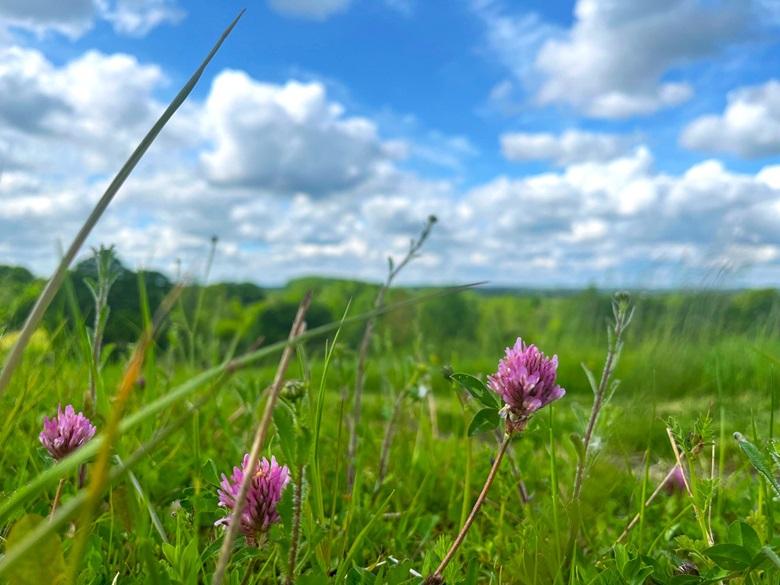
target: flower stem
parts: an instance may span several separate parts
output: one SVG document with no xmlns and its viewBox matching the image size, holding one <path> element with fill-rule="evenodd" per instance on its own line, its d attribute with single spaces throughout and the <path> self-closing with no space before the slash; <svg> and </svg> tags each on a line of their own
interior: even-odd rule
<svg viewBox="0 0 780 585">
<path fill-rule="evenodd" d="M 62 493 L 63 488 L 65 483 L 65 477 L 60 478 L 53 502 L 49 518 L 53 518 L 60 501 Z"/>
<path fill-rule="evenodd" d="M 511 434 L 505 434 L 485 483 L 470 513 L 452 545 L 439 565 L 431 576 L 426 581 L 426 583 L 442 583 L 442 574 L 465 538 L 467 533 L 484 501 L 497 473 L 498 469 L 511 440 Z"/>
</svg>

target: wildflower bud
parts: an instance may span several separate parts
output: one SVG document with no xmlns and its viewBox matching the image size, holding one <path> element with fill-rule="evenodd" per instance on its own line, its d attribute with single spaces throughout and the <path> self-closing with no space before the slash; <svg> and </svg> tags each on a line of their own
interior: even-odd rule
<svg viewBox="0 0 780 585">
<path fill-rule="evenodd" d="M 442 366 L 441 372 L 445 380 L 450 381 L 454 371 L 451 365 L 447 364 L 447 365 Z"/>
<path fill-rule="evenodd" d="M 281 396 L 289 402 L 294 403 L 302 399 L 306 393 L 306 383 L 300 380 L 294 379 L 292 380 L 288 380 L 284 385 L 281 394 Z"/>
<path fill-rule="evenodd" d="M 38 439 L 56 461 L 62 459 L 79 448 L 95 435 L 96 430 L 89 419 L 80 412 L 76 413 L 72 405 L 67 405 L 64 412 L 60 405 L 56 416 L 52 418 L 44 417 L 43 428 Z"/>
<path fill-rule="evenodd" d="M 146 381 L 145 377 L 142 375 L 136 379 L 135 383 L 136 387 L 140 390 L 143 390 L 146 386 Z"/>
<path fill-rule="evenodd" d="M 613 296 L 613 300 L 614 304 L 618 311 L 618 312 L 623 313 L 627 312 L 630 307 L 631 301 L 631 296 L 629 292 L 623 291 L 617 291 Z"/>
</svg>

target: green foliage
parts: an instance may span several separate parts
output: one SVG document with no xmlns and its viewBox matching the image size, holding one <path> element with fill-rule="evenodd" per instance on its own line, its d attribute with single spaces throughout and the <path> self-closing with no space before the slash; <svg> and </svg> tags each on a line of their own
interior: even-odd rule
<svg viewBox="0 0 780 585">
<path fill-rule="evenodd" d="M 590 584 L 778 583 L 779 572 L 778 455 L 768 432 L 776 365 L 765 356 L 780 356 L 776 291 L 640 293 L 620 364 L 621 389 L 604 412 L 579 506 L 570 505 L 572 481 L 581 453 L 584 419 L 597 381 L 582 370 L 601 371 L 611 302 L 608 295 L 594 289 L 575 292 L 476 291 L 429 306 L 414 307 L 378 320 L 373 356 L 369 361 L 355 490 L 345 491 L 348 392 L 354 381 L 354 349 L 361 327 L 344 327 L 336 343 L 310 342 L 289 373 L 301 383 L 285 392 L 273 415 L 275 432 L 263 449 L 291 469 L 303 468 L 302 519 L 296 583 L 420 583 L 444 555 L 493 462 L 501 402 L 482 380 L 465 374 L 438 375 L 445 363 L 460 371 L 492 373 L 505 348 L 519 336 L 560 357 L 560 382 L 569 393 L 548 415 L 536 415 L 508 451 L 482 510 L 445 576 L 447 583 Z M 347 299 L 354 299 L 350 315 L 371 307 L 377 287 L 353 281 L 302 278 L 281 289 L 261 289 L 253 285 L 188 285 L 145 373 L 145 385 L 135 388 L 116 451 L 134 475 L 115 475 L 93 523 L 84 565 L 83 582 L 138 584 L 209 583 L 223 532 L 213 524 L 225 512 L 215 506 L 219 475 L 238 463 L 248 447 L 275 365 L 264 360 L 226 380 L 201 366 L 218 363 L 265 335 L 267 344 L 286 337 L 302 290 L 316 288 L 316 303 L 307 319 L 309 329 L 343 315 Z M 95 277 L 96 265 L 86 260 L 70 274 L 77 310 L 69 308 L 65 289 L 47 319 L 48 343 L 28 355 L 1 402 L 0 515 L 7 552 L 48 514 L 58 475 L 36 441 L 43 414 L 51 414 L 59 401 L 80 406 L 89 372 L 74 325 L 92 326 L 94 301 L 83 279 Z M 118 278 L 110 292 L 106 339 L 117 347 L 102 373 L 108 395 L 115 388 L 147 312 L 153 313 L 173 285 L 163 274 L 138 274 L 118 266 Z M 279 509 L 282 519 L 259 550 L 237 542 L 226 583 L 280 583 L 286 574 L 294 504 L 290 485 Z M 56 525 L 7 579 L 9 583 L 55 582 L 72 543 L 68 521 Z M 642 504 L 674 462 L 663 420 L 671 418 L 695 494 L 662 489 L 649 507 Z M 22 270 L 0 270 L 0 317 L 8 330 L 21 319 L 10 307 L 20 290 L 40 290 L 41 282 Z M 387 424 L 399 394 L 410 398 L 401 401 L 384 480 L 377 483 L 379 459 Z M 62 509 L 77 501 L 79 460 L 57 464 L 66 480 Z M 94 421 L 102 430 L 110 405 L 99 404 Z M 640 509 L 643 517 L 620 543 L 618 537 Z M 194 361 L 189 361 L 187 331 L 195 330 Z M 749 436 L 723 442 L 719 439 L 740 430 Z M 402 289 L 391 294 L 389 303 L 413 294 Z M 202 292 L 202 310 L 193 329 L 197 299 Z M 712 545 L 703 536 L 701 522 L 713 535 Z M 428 394 L 417 396 L 417 384 L 424 382 Z M 140 281 L 147 290 L 148 305 L 141 299 Z M 97 444 L 83 451 L 88 461 Z M 576 526 L 580 537 L 568 540 Z"/>
</svg>

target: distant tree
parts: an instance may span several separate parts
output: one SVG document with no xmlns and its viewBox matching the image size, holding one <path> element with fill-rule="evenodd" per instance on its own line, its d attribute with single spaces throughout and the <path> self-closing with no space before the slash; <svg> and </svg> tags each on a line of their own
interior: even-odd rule
<svg viewBox="0 0 780 585">
<path fill-rule="evenodd" d="M 139 274 L 125 268 L 117 258 L 114 267 L 117 273 L 117 278 L 108 295 L 108 302 L 111 312 L 104 334 L 105 343 L 127 344 L 137 340 L 143 327 L 139 281 Z M 81 262 L 68 274 L 81 320 L 91 327 L 94 317 L 95 302 L 86 282 L 97 277 L 97 268 L 93 257 Z M 153 313 L 172 288 L 172 284 L 165 275 L 154 271 L 145 271 L 141 274 L 146 290 L 150 309 Z M 58 294 L 52 308 L 47 314 L 45 321 L 50 330 L 57 327 L 63 318 L 72 322 L 74 314 L 68 307 L 67 295 L 68 291 L 65 286 Z M 159 336 L 162 341 L 166 336 Z"/>
<path fill-rule="evenodd" d="M 424 339 L 442 347 L 450 346 L 454 343 L 462 342 L 469 343 L 475 340 L 479 331 L 480 317 L 475 295 L 467 293 L 458 293 L 444 296 L 427 301 L 419 306 L 420 329 Z"/>
<path fill-rule="evenodd" d="M 260 306 L 245 335 L 245 344 L 250 344 L 260 337 L 265 337 L 265 343 L 271 343 L 283 340 L 287 338 L 298 307 L 298 303 L 285 300 L 274 300 Z M 308 311 L 306 317 L 307 328 L 311 329 L 331 322 L 333 317 L 329 310 L 323 305 L 314 301 Z"/>
</svg>

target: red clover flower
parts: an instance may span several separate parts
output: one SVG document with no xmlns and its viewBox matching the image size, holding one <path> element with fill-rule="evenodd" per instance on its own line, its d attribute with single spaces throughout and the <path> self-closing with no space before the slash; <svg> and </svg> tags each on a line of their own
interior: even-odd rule
<svg viewBox="0 0 780 585">
<path fill-rule="evenodd" d="M 565 390 L 556 384 L 556 374 L 558 363 L 557 356 L 548 359 L 535 345 L 526 345 L 519 336 L 514 346 L 506 349 L 506 355 L 499 363 L 497 373 L 488 377 L 488 386 L 501 397 L 505 404 L 504 411 L 507 416 L 507 427 L 508 431 L 521 430 L 533 413 L 553 401 L 562 398 L 565 394 Z"/>
<path fill-rule="evenodd" d="M 250 545 L 258 546 L 271 525 L 281 520 L 277 510 L 277 505 L 290 479 L 288 466 L 280 466 L 273 456 L 269 462 L 266 458 L 257 461 L 254 476 L 250 482 L 245 504 L 241 514 L 241 530 Z M 218 494 L 219 500 L 218 505 L 232 511 L 246 472 L 249 466 L 249 455 L 245 453 L 241 467 L 234 467 L 230 479 L 223 474 Z M 230 520 L 230 513 L 217 521 L 215 525 L 228 525 Z"/>
<path fill-rule="evenodd" d="M 55 460 L 60 460 L 81 447 L 95 435 L 96 430 L 89 419 L 80 412 L 76 413 L 72 405 L 67 405 L 64 412 L 60 405 L 56 416 L 52 418 L 44 417 L 43 429 L 39 436 L 39 440 Z"/>
</svg>

